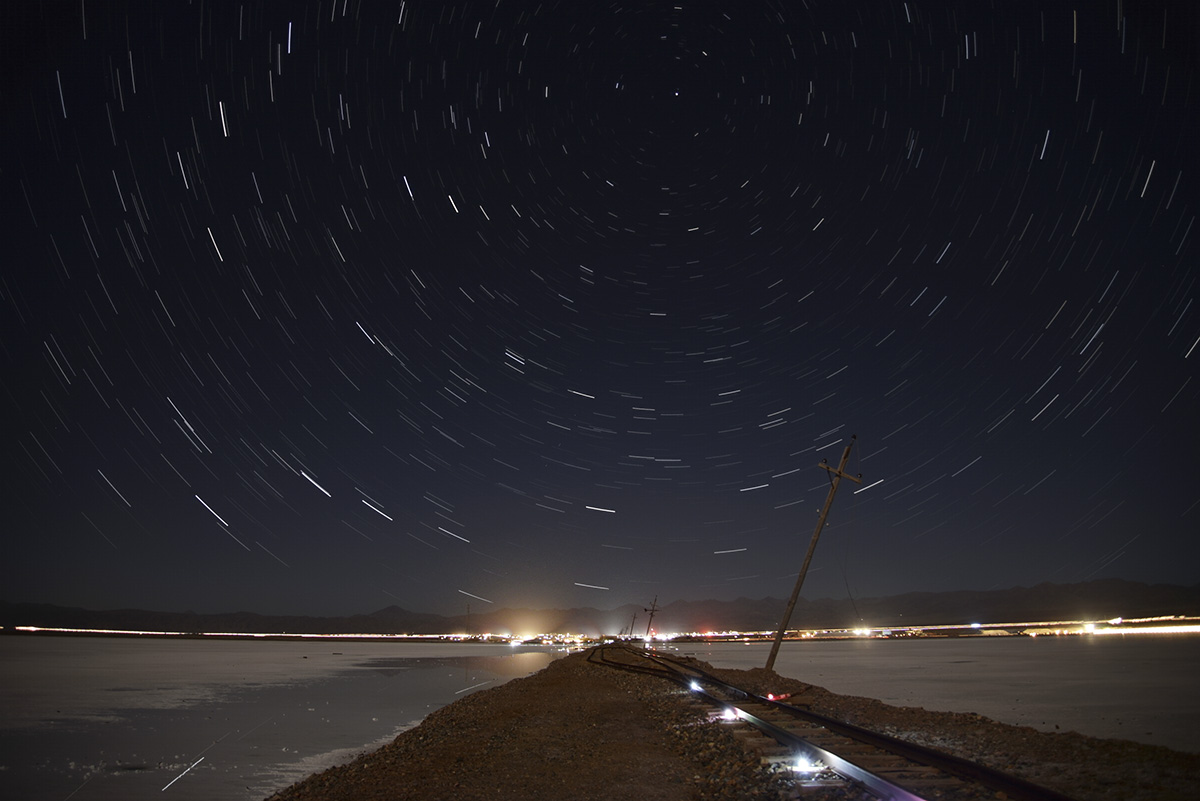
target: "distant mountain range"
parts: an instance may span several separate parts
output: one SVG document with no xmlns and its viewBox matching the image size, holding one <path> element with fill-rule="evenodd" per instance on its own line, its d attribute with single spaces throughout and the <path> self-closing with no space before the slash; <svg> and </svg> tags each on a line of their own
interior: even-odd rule
<svg viewBox="0 0 1200 801">
<path fill-rule="evenodd" d="M 503 609 L 471 616 L 446 616 L 414 612 L 393 605 L 369 614 L 340 617 L 266 616 L 246 612 L 219 614 L 179 613 L 124 609 L 99 611 L 42 604 L 0 603 L 0 627 L 26 626 L 175 632 L 424 634 L 483 633 L 530 635 L 542 633 L 617 634 L 632 628 L 634 633 L 643 634 L 649 621 L 648 609 L 631 604 L 610 610 L 579 608 L 561 610 Z M 1153 585 L 1114 579 L 1075 584 L 1042 584 L 1005 590 L 914 593 L 879 598 L 800 600 L 791 619 L 790 628 L 814 629 L 924 625 L 968 625 L 974 622 L 998 623 L 1055 620 L 1101 620 L 1172 615 L 1200 615 L 1200 586 Z M 658 632 L 767 631 L 777 627 L 786 602 L 776 598 L 740 599 L 732 601 L 675 601 L 656 610 L 653 627 Z"/>
</svg>

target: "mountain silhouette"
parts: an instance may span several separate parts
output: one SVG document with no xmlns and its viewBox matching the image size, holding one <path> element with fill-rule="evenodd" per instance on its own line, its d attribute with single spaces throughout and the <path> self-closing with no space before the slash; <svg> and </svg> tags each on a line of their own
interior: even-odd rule
<svg viewBox="0 0 1200 801">
<path fill-rule="evenodd" d="M 7 629 L 18 626 L 197 633 L 336 634 L 485 634 L 527 636 L 556 633 L 594 636 L 624 633 L 645 634 L 648 618 L 644 606 L 631 604 L 609 610 L 591 608 L 553 609 L 502 609 L 474 615 L 445 616 L 408 610 L 392 605 L 367 614 L 339 617 L 269 616 L 246 612 L 212 614 L 125 609 L 99 610 L 0 601 L 0 625 Z M 1152 585 L 1113 578 L 1077 584 L 1044 584 L 1003 590 L 912 593 L 878 598 L 798 600 L 789 629 L 837 629 L 937 625 L 966 626 L 976 622 L 997 623 L 1062 620 L 1094 620 L 1200 614 L 1200 586 Z M 675 601 L 659 607 L 652 623 L 656 632 L 771 631 L 778 625 L 786 602 L 773 598 L 729 600 Z"/>
</svg>

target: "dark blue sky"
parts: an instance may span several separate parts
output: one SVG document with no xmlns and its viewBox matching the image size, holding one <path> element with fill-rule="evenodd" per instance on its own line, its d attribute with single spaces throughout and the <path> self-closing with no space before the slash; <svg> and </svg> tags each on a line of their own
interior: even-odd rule
<svg viewBox="0 0 1200 801">
<path fill-rule="evenodd" d="M 849 469 L 865 482 L 842 486 L 803 594 L 811 598 L 996 588 L 1111 577 L 1189 585 L 1200 580 L 1196 264 L 1197 10 L 1189 3 L 877 3 L 504 3 L 50 3 L 4 10 L 5 265 L 2 276 L 5 598 L 83 606 L 339 614 L 397 605 L 439 613 L 494 606 L 595 606 L 788 594 L 830 482 L 824 469 L 857 434 Z"/>
</svg>

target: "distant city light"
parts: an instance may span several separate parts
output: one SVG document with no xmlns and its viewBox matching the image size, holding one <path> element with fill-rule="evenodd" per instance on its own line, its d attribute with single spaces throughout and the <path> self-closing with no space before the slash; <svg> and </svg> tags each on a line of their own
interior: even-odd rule
<svg viewBox="0 0 1200 801">
<path fill-rule="evenodd" d="M 340 633 L 149 631 L 125 629 L 99 629 L 29 626 L 0 627 L 0 631 L 31 633 L 163 637 L 265 639 L 459 642 L 479 644 L 506 644 L 510 646 L 549 646 L 569 649 L 597 642 L 634 642 L 648 648 L 663 647 L 678 641 L 735 642 L 749 644 L 770 639 L 774 631 L 711 630 L 683 632 L 654 632 L 648 637 L 629 637 L 567 633 L 539 633 L 519 634 L 511 632 L 467 634 L 462 632 L 431 634 L 347 632 Z M 838 629 L 788 630 L 788 640 L 821 640 L 855 638 L 889 639 L 965 637 L 1046 636 L 1072 636 L 1200 634 L 1200 617 L 1173 615 L 1131 619 L 1120 617 L 1097 621 L 1039 621 L 844 628 Z"/>
</svg>

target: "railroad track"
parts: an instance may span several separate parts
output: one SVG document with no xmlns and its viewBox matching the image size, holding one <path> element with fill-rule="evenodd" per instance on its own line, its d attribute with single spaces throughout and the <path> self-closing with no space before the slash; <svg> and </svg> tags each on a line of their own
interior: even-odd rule
<svg viewBox="0 0 1200 801">
<path fill-rule="evenodd" d="M 661 676 L 687 689 L 692 697 L 715 711 L 711 717 L 727 719 L 738 726 L 735 735 L 749 748 L 760 751 L 764 761 L 792 769 L 796 791 L 821 786 L 854 785 L 870 796 L 891 801 L 968 801 L 974 799 L 1010 799 L 1014 801 L 1073 801 L 1069 797 L 979 764 L 837 720 L 783 702 L 761 697 L 725 682 L 687 661 L 624 645 L 595 647 L 588 660 L 615 668 Z"/>
</svg>

